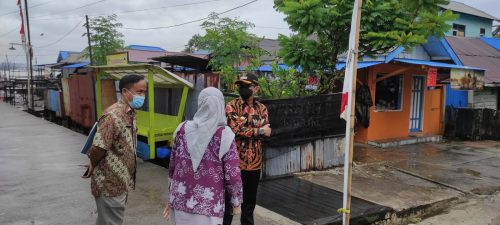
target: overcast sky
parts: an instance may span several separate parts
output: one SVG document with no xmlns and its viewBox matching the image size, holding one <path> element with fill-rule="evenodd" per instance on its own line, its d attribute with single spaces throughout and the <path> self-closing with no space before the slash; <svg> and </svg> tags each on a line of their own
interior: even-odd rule
<svg viewBox="0 0 500 225">
<path fill-rule="evenodd" d="M 176 25 L 206 17 L 211 12 L 222 12 L 252 2 L 252 0 L 76 0 L 72 1 L 60 0 L 28 0 L 30 21 L 32 45 L 34 46 L 34 64 L 55 63 L 59 50 L 80 51 L 87 46 L 87 38 L 82 36 L 86 29 L 83 27 L 85 14 L 91 16 L 117 14 L 119 21 L 123 23 L 123 28 L 145 28 Z M 203 32 L 200 27 L 201 21 L 181 26 L 163 29 L 141 30 L 119 29 L 124 35 L 125 45 L 135 44 L 159 46 L 170 51 L 181 51 L 192 35 Z M 283 20 L 283 15 L 275 11 L 273 7 L 273 0 L 259 0 L 245 6 L 224 14 L 222 16 L 237 17 L 252 22 L 257 26 L 250 32 L 269 38 L 276 38 L 279 33 L 290 34 L 286 24 Z M 21 46 L 16 46 L 16 51 L 8 50 L 11 42 L 20 43 L 19 31 L 20 21 L 17 5 L 17 0 L 0 0 L 0 62 L 5 61 L 5 55 L 9 56 L 9 60 L 21 63 L 26 62 Z M 457 0 L 482 10 L 500 19 L 500 5 L 497 0 Z"/>
</svg>

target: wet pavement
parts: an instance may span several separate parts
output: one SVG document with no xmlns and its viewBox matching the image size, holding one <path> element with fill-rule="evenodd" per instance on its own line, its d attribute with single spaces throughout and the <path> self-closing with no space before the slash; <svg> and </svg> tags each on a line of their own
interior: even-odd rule
<svg viewBox="0 0 500 225">
<path fill-rule="evenodd" d="M 412 145 L 394 148 L 380 149 L 364 145 L 357 145 L 354 154 L 354 160 L 361 164 L 386 164 L 436 182 L 449 185 L 465 192 L 473 192 L 480 193 L 484 190 L 496 189 L 500 188 L 500 174 L 499 170 L 500 164 L 500 142 L 493 141 L 471 142 L 449 141 L 447 142 Z"/>
<path fill-rule="evenodd" d="M 440 215 L 432 217 L 425 219 L 417 224 L 422 225 L 458 225 L 456 224 L 465 225 L 500 225 L 500 193 L 496 193 L 495 195 L 485 197 L 477 198 L 473 198 L 462 204 L 455 205 Z"/>
<path fill-rule="evenodd" d="M 18 110 L 4 103 L 0 104 L 0 171 L 0 225 L 24 225 L 45 224 L 49 225 L 84 224 L 93 224 L 96 218 L 94 201 L 90 193 L 89 181 L 79 178 L 84 171 L 79 165 L 87 162 L 87 158 L 78 152 L 85 141 L 85 136 Z M 481 194 L 490 194 L 500 189 L 500 142 L 488 141 L 479 142 L 451 142 L 413 145 L 395 148 L 379 149 L 364 145 L 356 145 L 354 158 L 356 165 L 353 170 L 353 196 L 399 211 L 403 211 L 425 205 L 461 198 L 469 191 Z M 172 224 L 164 221 L 160 216 L 167 198 L 167 169 L 145 162 L 140 162 L 138 166 L 137 190 L 130 192 L 125 221 L 126 225 Z M 341 191 L 343 183 L 342 168 L 310 173 L 299 175 L 300 179 L 332 190 Z M 256 211 L 256 224 L 298 224 L 264 208 L 258 207 Z M 488 207 L 484 200 L 478 200 L 477 204 Z M 497 204 L 494 205 L 485 211 L 498 209 Z M 490 219 L 496 219 L 500 212 L 492 211 L 498 213 L 492 215 Z M 491 201 L 498 202 L 498 196 Z M 426 224 L 437 224 L 432 222 Z"/>
<path fill-rule="evenodd" d="M 90 191 L 90 181 L 79 177 L 85 172 L 79 165 L 89 162 L 87 157 L 79 153 L 86 138 L 84 135 L 25 113 L 7 104 L 0 102 L 0 225 L 87 225 L 95 223 L 96 215 L 95 203 Z M 161 216 L 168 194 L 168 169 L 139 160 L 138 166 L 136 190 L 129 193 L 127 208 L 125 214 L 125 225 L 156 225 L 161 224 L 172 225 L 172 221 L 166 222 Z M 256 224 L 283 225 L 296 223 L 275 213 L 258 206 L 255 213 Z M 234 221 L 240 219 L 236 215 Z"/>
</svg>

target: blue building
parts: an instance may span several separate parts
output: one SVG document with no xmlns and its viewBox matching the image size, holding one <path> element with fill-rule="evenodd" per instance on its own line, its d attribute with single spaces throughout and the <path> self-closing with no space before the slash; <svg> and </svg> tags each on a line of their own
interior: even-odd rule
<svg viewBox="0 0 500 225">
<path fill-rule="evenodd" d="M 459 38 L 476 38 L 483 37 L 492 38 L 493 29 L 493 22 L 499 19 L 480 10 L 459 2 L 451 1 L 448 5 L 443 5 L 441 6 L 443 10 L 449 9 L 459 16 L 457 20 L 448 22 L 452 27 L 452 29 L 446 33 L 446 36 L 453 36 Z M 456 107 L 492 108 L 497 109 L 497 97 L 498 93 L 496 88 L 490 86 L 486 91 L 479 92 L 454 90 L 450 88 L 450 85 L 447 85 L 446 92 L 446 105 Z M 450 61 L 458 65 L 465 65 L 455 53 L 451 45 L 449 44 L 447 39 L 437 40 L 430 38 L 429 43 L 424 46 L 432 52 L 435 51 L 440 51 L 448 55 L 452 56 Z M 433 60 L 443 60 L 437 58 Z M 471 41 L 463 41 L 466 43 Z"/>
<path fill-rule="evenodd" d="M 441 8 L 450 10 L 454 13 L 459 15 L 459 18 L 455 21 L 449 22 L 450 25 L 452 25 L 452 29 L 446 33 L 447 36 L 470 37 L 478 37 L 482 36 L 487 37 L 491 37 L 492 33 L 493 21 L 499 20 L 493 16 L 486 13 L 480 10 L 459 2 L 454 1 L 450 1 L 449 5 L 442 5 Z"/>
</svg>

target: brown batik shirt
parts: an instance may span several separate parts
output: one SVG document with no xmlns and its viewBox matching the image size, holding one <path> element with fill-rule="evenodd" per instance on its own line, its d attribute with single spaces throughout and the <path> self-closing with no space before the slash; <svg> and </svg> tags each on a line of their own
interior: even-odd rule
<svg viewBox="0 0 500 225">
<path fill-rule="evenodd" d="M 135 188 L 136 158 L 136 136 L 137 132 L 136 125 L 136 118 L 135 111 L 127 104 L 121 100 L 108 108 L 98 122 L 97 130 L 93 142 L 93 146 L 104 150 L 106 155 L 102 158 L 94 169 L 91 178 L 91 186 L 92 194 L 97 197 L 102 195 L 108 197 L 115 197 Z"/>
<path fill-rule="evenodd" d="M 245 102 L 241 97 L 228 103 L 226 107 L 226 114 L 228 118 L 228 124 L 232 130 L 236 135 L 236 140 L 240 161 L 240 169 L 249 171 L 262 169 L 262 137 L 259 133 L 259 129 L 269 123 L 268 118 L 268 112 L 266 107 L 261 103 L 257 101 L 250 105 Z"/>
</svg>

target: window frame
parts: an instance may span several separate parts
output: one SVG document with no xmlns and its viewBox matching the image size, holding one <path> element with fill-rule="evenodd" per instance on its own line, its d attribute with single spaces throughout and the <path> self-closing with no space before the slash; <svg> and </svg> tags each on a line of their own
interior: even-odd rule
<svg viewBox="0 0 500 225">
<path fill-rule="evenodd" d="M 479 33 L 481 37 L 485 36 L 486 34 L 486 29 L 484 28 L 480 28 L 480 32 Z"/>
<path fill-rule="evenodd" d="M 401 88 L 399 89 L 400 93 L 399 97 L 400 97 L 400 105 L 398 109 L 378 109 L 377 106 L 377 81 L 375 81 L 374 90 L 375 88 L 374 105 L 374 112 L 402 112 L 403 110 L 404 102 L 405 78 L 404 74 L 398 74 L 391 77 L 387 78 L 388 79 L 395 77 L 400 77 L 400 86 Z M 377 74 L 375 77 L 376 80 L 378 76 L 383 76 L 387 74 L 380 73 L 382 74 Z"/>
<path fill-rule="evenodd" d="M 452 26 L 452 35 L 458 37 L 465 37 L 466 35 L 466 25 L 455 23 L 453 23 Z M 460 29 L 462 26 L 463 28 L 463 32 L 463 36 L 459 36 L 458 33 L 458 32 L 462 32 Z"/>
</svg>

